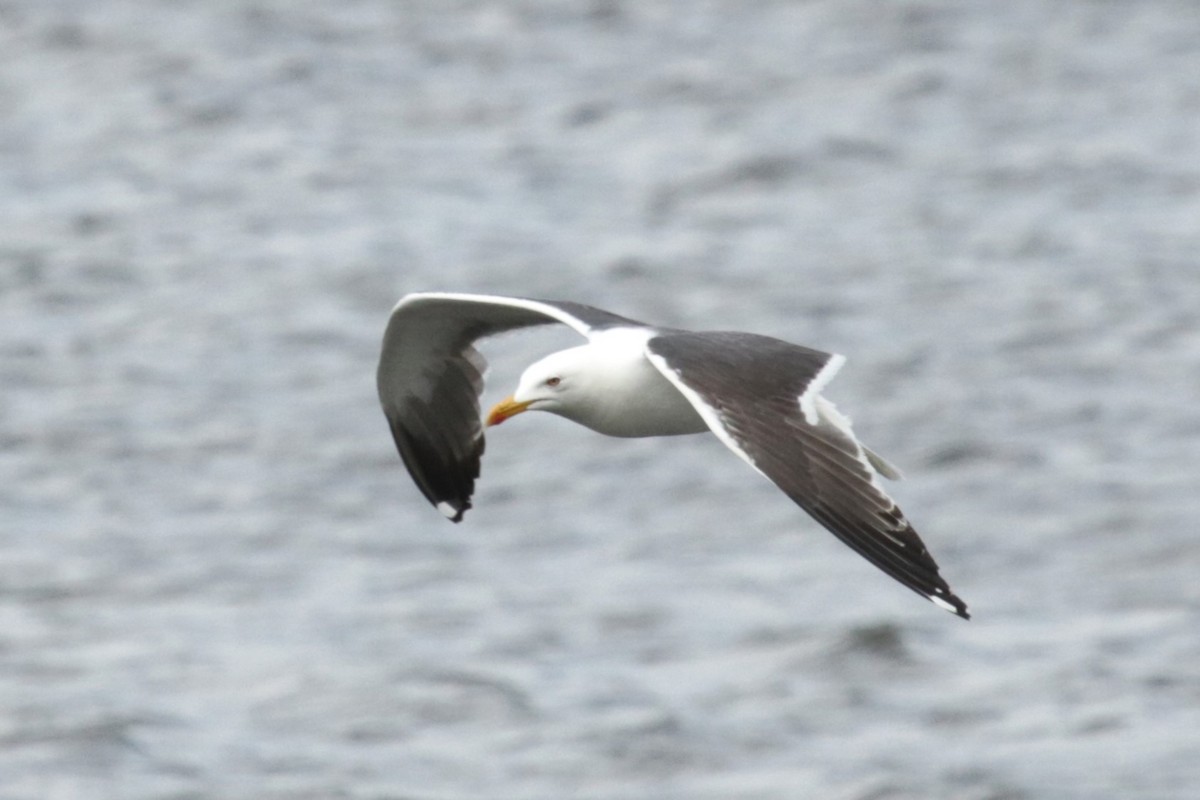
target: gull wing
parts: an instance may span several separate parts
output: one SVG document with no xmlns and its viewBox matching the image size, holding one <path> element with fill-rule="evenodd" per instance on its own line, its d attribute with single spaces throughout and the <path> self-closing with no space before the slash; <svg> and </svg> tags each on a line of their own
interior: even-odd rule
<svg viewBox="0 0 1200 800">
<path fill-rule="evenodd" d="M 585 336 L 606 328 L 641 324 L 583 304 L 485 295 L 449 293 L 417 293 L 404 296 L 394 308 L 385 331 L 377 374 L 378 395 L 403 462 L 420 491 L 440 512 L 457 523 L 470 506 L 485 444 L 479 402 L 487 362 L 473 345 L 481 338 L 528 326 L 562 323 Z"/>
<path fill-rule="evenodd" d="M 954 595 L 920 538 L 878 479 L 877 465 L 886 473 L 895 471 L 857 441 L 846 418 L 819 394 L 843 363 L 844 357 L 753 334 L 716 332 L 710 333 L 668 333 L 647 341 L 647 358 L 692 404 L 720 440 L 847 545 L 893 578 L 936 604 L 964 618 L 969 618 L 965 603 Z"/>
</svg>

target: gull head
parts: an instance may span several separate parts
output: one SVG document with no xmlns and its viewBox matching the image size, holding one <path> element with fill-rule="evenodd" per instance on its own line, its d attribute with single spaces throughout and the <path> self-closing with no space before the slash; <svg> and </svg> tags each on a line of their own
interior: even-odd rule
<svg viewBox="0 0 1200 800">
<path fill-rule="evenodd" d="M 493 426 L 527 410 L 539 410 L 569 416 L 572 406 L 572 399 L 576 397 L 583 373 L 584 360 L 581 352 L 587 345 L 554 353 L 529 366 L 522 375 L 515 393 L 492 407 L 486 421 L 488 427 Z"/>
</svg>

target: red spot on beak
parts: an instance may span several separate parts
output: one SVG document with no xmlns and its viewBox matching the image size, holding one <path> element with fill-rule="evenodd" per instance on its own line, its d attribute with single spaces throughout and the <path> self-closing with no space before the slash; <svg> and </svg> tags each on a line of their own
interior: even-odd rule
<svg viewBox="0 0 1200 800">
<path fill-rule="evenodd" d="M 511 417 L 524 412 L 530 406 L 531 402 L 517 402 L 510 396 L 497 404 L 492 408 L 486 420 L 486 425 L 489 427 L 500 424 Z"/>
</svg>

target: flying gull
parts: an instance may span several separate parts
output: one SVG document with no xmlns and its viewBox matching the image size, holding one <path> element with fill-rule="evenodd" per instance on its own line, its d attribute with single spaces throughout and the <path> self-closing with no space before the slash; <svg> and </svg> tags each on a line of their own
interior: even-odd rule
<svg viewBox="0 0 1200 800">
<path fill-rule="evenodd" d="M 852 549 L 899 582 L 948 611 L 969 619 L 966 605 L 951 590 L 917 533 L 881 484 L 880 477 L 899 478 L 897 469 L 856 440 L 848 419 L 820 394 L 845 361 L 843 357 L 755 334 L 735 332 L 695 332 L 651 326 L 579 303 L 460 293 L 417 293 L 404 296 L 393 309 L 383 340 L 377 379 L 379 396 L 401 457 L 421 493 L 445 516 L 458 523 L 470 507 L 484 449 L 484 429 L 530 409 L 552 412 L 603 434 L 624 438 L 713 432 L 718 439 Z M 479 404 L 486 362 L 473 345 L 482 338 L 522 327 L 562 323 L 586 337 L 589 343 L 554 353 L 526 368 L 513 395 L 496 405 L 484 421 Z"/>
</svg>

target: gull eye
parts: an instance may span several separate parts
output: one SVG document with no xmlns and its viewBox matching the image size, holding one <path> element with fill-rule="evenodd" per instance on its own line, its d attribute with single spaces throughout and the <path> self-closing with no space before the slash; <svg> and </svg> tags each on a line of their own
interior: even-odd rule
<svg viewBox="0 0 1200 800">
<path fill-rule="evenodd" d="M 548 378 L 545 382 L 545 385 L 551 387 L 555 387 L 559 385 L 561 381 L 560 377 L 555 376 L 555 377 Z"/>
</svg>

